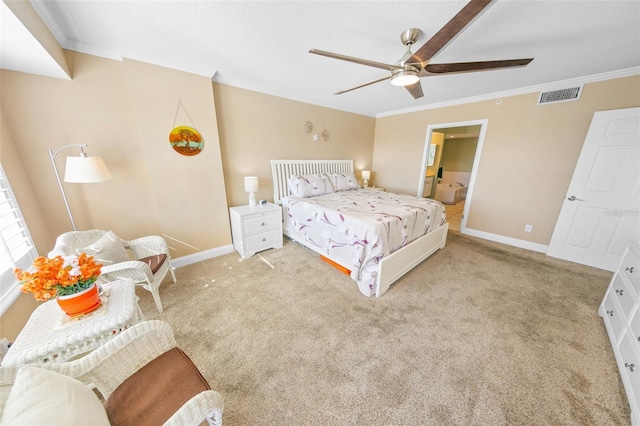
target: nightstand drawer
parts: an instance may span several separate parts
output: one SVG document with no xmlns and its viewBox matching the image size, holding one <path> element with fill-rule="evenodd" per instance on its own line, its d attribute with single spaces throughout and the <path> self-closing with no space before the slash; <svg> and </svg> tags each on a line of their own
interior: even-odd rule
<svg viewBox="0 0 640 426">
<path fill-rule="evenodd" d="M 280 226 L 280 215 L 276 212 L 255 215 L 244 218 L 243 222 L 245 234 L 248 236 L 254 234 L 277 229 L 279 230 Z"/>
<path fill-rule="evenodd" d="M 282 233 L 280 229 L 278 229 L 271 231 L 253 235 L 246 237 L 246 251 L 258 251 L 265 247 L 269 247 L 278 246 L 282 244 Z"/>
</svg>

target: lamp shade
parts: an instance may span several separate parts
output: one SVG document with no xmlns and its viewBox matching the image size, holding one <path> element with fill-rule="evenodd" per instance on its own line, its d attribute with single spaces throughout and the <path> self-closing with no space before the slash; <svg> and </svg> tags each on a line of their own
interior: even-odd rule
<svg viewBox="0 0 640 426">
<path fill-rule="evenodd" d="M 362 173 L 362 179 L 365 180 L 369 180 L 370 178 L 370 171 L 368 170 L 363 170 Z"/>
<path fill-rule="evenodd" d="M 245 192 L 257 192 L 259 188 L 259 178 L 254 176 L 247 176 L 249 177 L 244 177 L 244 184 Z"/>
<path fill-rule="evenodd" d="M 106 181 L 112 179 L 111 175 L 104 162 L 101 157 L 88 157 L 75 156 L 71 157 L 67 157 L 66 162 L 64 181 L 72 183 L 94 183 Z"/>
</svg>

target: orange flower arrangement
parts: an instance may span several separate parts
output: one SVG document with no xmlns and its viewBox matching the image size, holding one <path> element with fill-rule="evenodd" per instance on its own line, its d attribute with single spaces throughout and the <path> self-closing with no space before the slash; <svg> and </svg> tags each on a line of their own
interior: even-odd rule
<svg viewBox="0 0 640 426">
<path fill-rule="evenodd" d="M 78 256 L 57 256 L 53 258 L 41 257 L 36 258 L 33 264 L 35 271 L 30 272 L 15 268 L 14 272 L 20 283 L 22 293 L 32 293 L 36 300 L 45 301 L 57 296 L 68 295 L 83 291 L 95 283 L 101 272 L 102 264 L 96 262 L 92 256 L 83 253 Z"/>
</svg>

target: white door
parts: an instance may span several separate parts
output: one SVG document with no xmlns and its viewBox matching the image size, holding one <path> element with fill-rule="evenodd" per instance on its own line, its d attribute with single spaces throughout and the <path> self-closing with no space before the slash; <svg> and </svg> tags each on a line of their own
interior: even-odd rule
<svg viewBox="0 0 640 426">
<path fill-rule="evenodd" d="M 625 247 L 631 241 L 640 242 L 640 108 L 595 112 L 580 155 L 547 251 L 548 255 L 606 270 L 613 271 L 619 263 Z"/>
</svg>

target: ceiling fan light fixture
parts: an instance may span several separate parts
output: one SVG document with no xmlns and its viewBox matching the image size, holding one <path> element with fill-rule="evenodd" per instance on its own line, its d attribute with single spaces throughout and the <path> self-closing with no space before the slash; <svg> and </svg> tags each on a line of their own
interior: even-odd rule
<svg viewBox="0 0 640 426">
<path fill-rule="evenodd" d="M 419 77 L 416 71 L 412 70 L 401 70 L 393 75 L 391 79 L 391 84 L 395 86 L 408 86 L 416 83 L 419 81 Z"/>
</svg>

